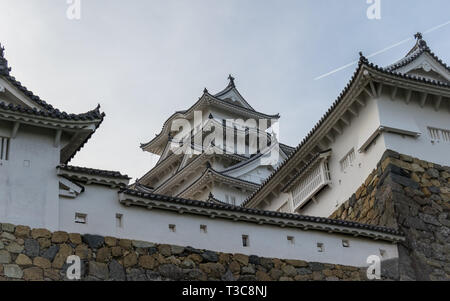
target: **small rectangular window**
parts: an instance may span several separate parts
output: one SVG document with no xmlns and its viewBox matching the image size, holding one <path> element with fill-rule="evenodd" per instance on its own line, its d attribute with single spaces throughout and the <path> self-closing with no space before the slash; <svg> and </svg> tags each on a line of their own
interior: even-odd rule
<svg viewBox="0 0 450 301">
<path fill-rule="evenodd" d="M 450 131 L 448 130 L 440 129 L 436 128 L 428 127 L 429 135 L 432 140 L 433 141 L 437 141 L 437 142 L 441 141 L 446 142 L 450 142 Z"/>
<path fill-rule="evenodd" d="M 295 244 L 295 241 L 293 236 L 287 236 L 287 239 L 288 243 L 292 245 Z"/>
<path fill-rule="evenodd" d="M 176 225 L 172 224 L 169 224 L 169 228 L 171 232 L 176 232 Z"/>
<path fill-rule="evenodd" d="M 0 137 L 0 160 L 6 161 L 9 160 L 9 155 L 10 139 L 5 137 Z"/>
<path fill-rule="evenodd" d="M 249 236 L 247 235 L 242 235 L 242 241 L 243 247 L 249 247 Z"/>
<path fill-rule="evenodd" d="M 75 213 L 75 223 L 84 224 L 88 223 L 87 222 L 87 214 L 81 213 Z"/>
<path fill-rule="evenodd" d="M 123 214 L 117 213 L 116 216 L 116 227 L 121 228 L 123 227 Z"/>
<path fill-rule="evenodd" d="M 200 225 L 200 231 L 203 233 L 207 233 L 207 225 Z"/>
<path fill-rule="evenodd" d="M 324 252 L 324 244 L 322 243 L 317 243 L 317 248 L 318 252 Z"/>
<path fill-rule="evenodd" d="M 354 161 L 356 157 L 355 156 L 355 152 L 353 148 L 344 156 L 344 158 L 340 160 L 341 171 L 345 171 L 348 167 L 352 166 L 352 164 Z"/>
</svg>

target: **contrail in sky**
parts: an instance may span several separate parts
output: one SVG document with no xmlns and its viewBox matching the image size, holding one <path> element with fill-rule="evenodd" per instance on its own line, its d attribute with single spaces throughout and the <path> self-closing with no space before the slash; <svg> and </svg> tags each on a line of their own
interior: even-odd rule
<svg viewBox="0 0 450 301">
<path fill-rule="evenodd" d="M 377 55 L 385 52 L 391 49 L 401 45 L 414 39 L 412 38 L 407 38 L 383 49 L 373 53 L 365 57 L 369 58 L 373 57 Z M 350 63 L 333 70 L 329 72 L 319 76 L 314 79 L 314 80 L 318 80 L 326 77 L 349 67 L 358 63 L 358 61 L 354 61 Z M 450 24 L 450 19 L 449 21 L 431 28 L 425 31 L 424 34 L 427 34 L 432 32 L 445 26 Z"/>
</svg>

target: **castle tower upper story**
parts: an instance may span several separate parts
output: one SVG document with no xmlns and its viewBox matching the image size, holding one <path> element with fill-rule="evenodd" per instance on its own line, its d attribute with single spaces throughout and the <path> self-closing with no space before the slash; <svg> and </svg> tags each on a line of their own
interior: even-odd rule
<svg viewBox="0 0 450 301">
<path fill-rule="evenodd" d="M 186 110 L 174 113 L 164 124 L 161 132 L 149 142 L 141 145 L 142 150 L 161 156 L 156 166 L 135 183 L 135 187 L 146 191 L 194 199 L 219 201 L 239 205 L 251 193 L 256 190 L 265 179 L 293 149 L 288 146 L 278 142 L 278 128 L 279 114 L 271 115 L 256 111 L 245 99 L 237 89 L 234 76 L 228 76 L 229 83 L 226 88 L 216 94 L 212 94 L 205 88 L 199 100 Z"/>
</svg>

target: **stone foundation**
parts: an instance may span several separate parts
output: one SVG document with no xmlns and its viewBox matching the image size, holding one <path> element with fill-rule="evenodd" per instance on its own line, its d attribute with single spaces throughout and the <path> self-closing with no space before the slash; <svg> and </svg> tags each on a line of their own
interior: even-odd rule
<svg viewBox="0 0 450 301">
<path fill-rule="evenodd" d="M 404 280 L 450 280 L 450 167 L 445 167 L 391 151 L 387 151 L 377 167 L 352 197 L 330 216 L 330 218 L 340 219 L 395 228 L 405 233 L 406 241 L 399 244 L 399 279 Z"/>
<path fill-rule="evenodd" d="M 50 281 L 67 280 L 66 273 L 68 265 L 65 261 L 69 255 L 78 255 L 82 261 L 81 280 L 107 280 L 130 281 L 165 280 L 219 280 L 232 281 L 236 280 L 255 281 L 331 280 L 366 280 L 366 268 L 360 268 L 295 260 L 285 260 L 235 254 L 228 254 L 177 246 L 156 244 L 147 242 L 92 235 L 84 235 L 62 232 L 51 232 L 44 229 L 31 229 L 25 226 L 16 226 L 9 224 L 1 224 L 0 233 L 0 280 L 46 280 Z"/>
</svg>

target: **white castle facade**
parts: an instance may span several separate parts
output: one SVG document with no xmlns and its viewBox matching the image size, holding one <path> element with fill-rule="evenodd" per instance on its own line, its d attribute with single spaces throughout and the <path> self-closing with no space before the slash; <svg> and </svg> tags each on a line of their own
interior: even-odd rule
<svg viewBox="0 0 450 301">
<path fill-rule="evenodd" d="M 395 230 L 349 222 L 343 223 L 328 218 L 364 181 L 388 149 L 444 165 L 450 166 L 450 69 L 431 52 L 421 35 L 416 35 L 417 42 L 405 58 L 386 68 L 375 66 L 362 56 L 353 78 L 325 115 L 296 148 L 277 142 L 277 124 L 279 116 L 256 111 L 239 93 L 231 75 L 227 87 L 216 95 L 206 91 L 190 109 L 177 112 L 165 122 L 161 131 L 154 139 L 141 145 L 142 150 L 161 156 L 155 167 L 132 184 L 128 177 L 118 172 L 71 166 L 69 162 L 96 131 L 105 116 L 98 108 L 83 114 L 67 114 L 41 100 L 12 77 L 2 48 L 0 58 L 0 221 L 69 232 L 97 234 L 229 252 L 359 266 L 364 266 L 369 255 L 379 255 L 384 259 L 396 258 L 398 254 L 396 243 L 405 239 Z"/>
</svg>

